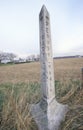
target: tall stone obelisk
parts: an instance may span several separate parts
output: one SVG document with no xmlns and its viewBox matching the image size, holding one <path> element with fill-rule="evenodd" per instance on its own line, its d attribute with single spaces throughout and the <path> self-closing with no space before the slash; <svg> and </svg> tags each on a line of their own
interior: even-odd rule
<svg viewBox="0 0 83 130">
<path fill-rule="evenodd" d="M 40 54 L 41 70 L 41 83 L 42 93 L 42 97 L 43 99 L 48 101 L 49 102 L 55 98 L 55 94 L 54 79 L 54 73 L 53 62 L 52 49 L 51 38 L 50 23 L 50 19 L 49 14 L 45 6 L 43 6 L 40 13 L 39 18 L 40 35 Z"/>
<path fill-rule="evenodd" d="M 68 110 L 68 106 L 67 105 L 63 105 L 58 103 L 55 98 L 55 94 L 54 77 L 54 71 L 53 64 L 52 47 L 51 38 L 50 21 L 50 17 L 48 12 L 44 4 L 40 12 L 39 17 L 40 36 L 40 54 L 41 70 L 41 91 L 42 95 L 41 100 L 38 104 L 32 105 L 31 109 L 31 113 L 36 122 L 38 126 L 39 130 L 58 130 L 59 127 L 62 120 L 64 120 L 65 115 Z"/>
</svg>

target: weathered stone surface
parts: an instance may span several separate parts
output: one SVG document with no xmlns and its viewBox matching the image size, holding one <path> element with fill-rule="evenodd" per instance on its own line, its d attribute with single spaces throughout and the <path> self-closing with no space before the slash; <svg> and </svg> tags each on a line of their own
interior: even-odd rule
<svg viewBox="0 0 83 130">
<path fill-rule="evenodd" d="M 62 120 L 64 120 L 65 115 L 68 109 L 68 107 L 67 105 L 63 105 L 58 103 L 55 98 L 55 93 L 54 76 L 54 69 L 53 65 L 52 48 L 51 39 L 50 22 L 50 17 L 48 12 L 45 6 L 43 6 L 40 12 L 39 19 L 40 35 L 40 54 L 41 70 L 41 92 L 42 94 L 41 101 L 37 104 L 31 106 L 31 113 L 37 124 L 39 128 L 39 130 L 58 130 L 59 127 Z"/>
<path fill-rule="evenodd" d="M 33 116 L 33 117 L 35 120 L 38 126 L 39 130 L 58 130 L 59 127 L 61 122 L 64 121 L 65 117 L 65 113 L 66 114 L 68 110 L 68 106 L 67 105 L 63 105 L 58 103 L 54 100 L 55 101 L 51 102 L 52 103 L 48 105 L 50 106 L 46 106 L 45 102 L 46 103 L 45 101 L 44 104 L 41 104 L 41 102 L 37 103 L 39 104 L 34 105 L 33 104 L 31 108 L 31 112 Z"/>
<path fill-rule="evenodd" d="M 53 63 L 52 50 L 51 39 L 50 24 L 50 19 L 49 14 L 45 6 L 43 6 L 40 13 L 39 17 L 40 33 L 40 54 L 41 70 L 41 82 L 42 94 L 42 98 L 44 98 L 46 100 L 51 100 L 49 101 L 53 100 L 54 97 L 55 99 L 55 95 L 54 80 L 54 72 Z"/>
</svg>

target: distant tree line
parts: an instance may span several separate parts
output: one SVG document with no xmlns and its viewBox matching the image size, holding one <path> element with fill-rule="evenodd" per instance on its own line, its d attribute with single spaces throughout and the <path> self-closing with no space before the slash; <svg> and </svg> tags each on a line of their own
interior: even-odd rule
<svg viewBox="0 0 83 130">
<path fill-rule="evenodd" d="M 76 56 L 66 56 L 58 57 L 54 57 L 54 59 L 58 59 L 71 58 L 79 58 L 83 57 L 83 56 L 79 55 L 74 55 Z"/>
<path fill-rule="evenodd" d="M 0 62 L 4 60 L 5 61 L 6 60 L 10 60 L 8 61 L 12 62 L 16 56 L 16 54 L 12 53 L 0 52 Z"/>
<path fill-rule="evenodd" d="M 23 63 L 30 62 L 39 61 L 40 59 L 40 55 L 36 54 L 37 55 L 32 54 L 34 55 L 30 55 L 25 58 L 21 58 L 17 56 L 17 55 L 13 53 L 1 52 L 0 53 L 0 63 L 6 63 L 4 64 L 9 63 Z M 83 56 L 77 55 L 73 56 L 66 56 L 58 57 L 54 57 L 54 59 L 58 59 L 69 58 L 78 58 L 83 57 Z"/>
<path fill-rule="evenodd" d="M 0 63 L 5 63 L 3 64 L 11 63 L 15 63 L 15 64 L 19 63 L 23 63 L 30 62 L 39 61 L 40 57 L 39 55 L 33 55 L 35 54 L 31 55 L 30 55 L 25 58 L 18 57 L 17 55 L 13 53 L 1 52 L 0 53 Z"/>
</svg>

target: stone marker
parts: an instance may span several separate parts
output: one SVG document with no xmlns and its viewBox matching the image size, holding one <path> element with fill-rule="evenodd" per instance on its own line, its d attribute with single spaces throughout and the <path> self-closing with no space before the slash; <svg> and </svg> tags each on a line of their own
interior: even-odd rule
<svg viewBox="0 0 83 130">
<path fill-rule="evenodd" d="M 40 36 L 40 54 L 41 70 L 41 90 L 42 96 L 41 101 L 37 104 L 33 104 L 31 107 L 31 113 L 36 122 L 38 126 L 39 130 L 58 130 L 58 129 L 60 125 L 61 121 L 63 121 L 66 113 L 67 113 L 68 109 L 68 106 L 66 105 L 59 104 L 56 100 L 55 96 L 55 92 L 54 77 L 53 59 L 52 52 L 51 36 L 50 25 L 50 17 L 48 12 L 44 4 L 40 12 L 39 17 Z"/>
</svg>

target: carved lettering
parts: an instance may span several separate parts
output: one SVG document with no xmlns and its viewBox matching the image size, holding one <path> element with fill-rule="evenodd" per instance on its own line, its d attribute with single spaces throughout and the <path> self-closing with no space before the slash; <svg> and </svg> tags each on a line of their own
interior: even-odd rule
<svg viewBox="0 0 83 130">
<path fill-rule="evenodd" d="M 46 25 L 48 28 L 49 23 L 47 19 L 46 20 Z"/>
<path fill-rule="evenodd" d="M 46 28 L 46 33 L 49 33 L 48 28 Z"/>
</svg>

